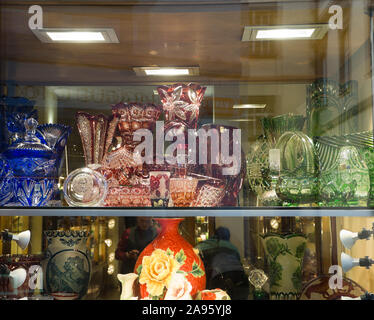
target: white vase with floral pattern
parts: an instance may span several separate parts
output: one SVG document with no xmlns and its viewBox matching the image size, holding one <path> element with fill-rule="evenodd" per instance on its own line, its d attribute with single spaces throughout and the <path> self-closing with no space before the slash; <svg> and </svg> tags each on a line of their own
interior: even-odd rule
<svg viewBox="0 0 374 320">
<path fill-rule="evenodd" d="M 303 260 L 306 247 L 306 236 L 302 234 L 291 234 L 285 235 L 270 233 L 261 236 L 268 264 L 269 270 L 270 294 L 270 299 L 289 300 L 297 299 L 297 298 L 302 288 L 302 272 Z"/>
<path fill-rule="evenodd" d="M 47 238 L 48 243 L 48 247 L 45 254 L 45 260 L 43 261 L 45 290 L 57 299 L 80 299 L 87 293 L 91 272 L 91 266 L 90 253 L 86 245 L 87 241 L 88 233 L 84 231 L 65 231 L 49 230 L 44 232 Z"/>
</svg>

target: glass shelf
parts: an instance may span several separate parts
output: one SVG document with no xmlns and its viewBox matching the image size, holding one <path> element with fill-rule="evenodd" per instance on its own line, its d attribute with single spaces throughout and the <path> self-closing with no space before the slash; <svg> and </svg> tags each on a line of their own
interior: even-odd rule
<svg viewBox="0 0 374 320">
<path fill-rule="evenodd" d="M 169 208 L 165 209 L 151 208 L 78 208 L 74 207 L 58 208 L 26 208 L 11 207 L 7 208 L 0 208 L 0 216 L 130 216 L 173 217 L 193 217 L 203 215 L 213 217 L 258 217 L 262 216 L 269 217 L 277 216 L 290 217 L 302 216 L 303 217 L 341 217 L 345 216 L 366 217 L 374 217 L 374 208 L 281 208 L 210 208 L 191 208 L 187 209 L 181 208 Z"/>
</svg>

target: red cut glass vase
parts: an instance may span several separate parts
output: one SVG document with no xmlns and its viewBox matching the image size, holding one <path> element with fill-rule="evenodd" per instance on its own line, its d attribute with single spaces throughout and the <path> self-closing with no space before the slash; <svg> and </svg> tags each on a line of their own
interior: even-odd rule
<svg viewBox="0 0 374 320">
<path fill-rule="evenodd" d="M 139 275 L 140 291 L 140 299 L 147 299 L 170 300 L 185 300 L 194 299 L 198 292 L 205 289 L 206 281 L 205 269 L 202 261 L 198 255 L 194 252 L 192 245 L 187 242 L 178 232 L 178 227 L 183 218 L 160 218 L 155 220 L 161 225 L 161 230 L 158 236 L 141 253 L 136 263 L 134 272 Z"/>
<path fill-rule="evenodd" d="M 155 124 L 159 117 L 161 113 L 160 107 L 152 104 L 126 103 L 119 103 L 112 106 L 112 113 L 114 117 L 118 117 L 119 121 L 117 126 L 118 132 L 122 140 L 121 146 L 126 146 L 127 150 L 133 151 L 140 142 L 141 141 L 134 141 L 133 137 L 135 132 L 139 129 L 147 129 L 153 131 L 155 127 Z"/>
<path fill-rule="evenodd" d="M 186 129 L 196 129 L 199 115 L 199 111 L 206 88 L 194 83 L 186 84 L 179 83 L 169 86 L 161 86 L 157 88 L 163 107 L 165 115 L 165 133 L 171 129 L 176 133 L 188 131 Z"/>
</svg>

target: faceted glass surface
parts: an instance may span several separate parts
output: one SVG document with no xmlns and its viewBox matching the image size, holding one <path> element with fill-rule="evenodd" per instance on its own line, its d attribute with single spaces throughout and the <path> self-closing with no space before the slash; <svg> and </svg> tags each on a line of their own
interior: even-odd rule
<svg viewBox="0 0 374 320">
<path fill-rule="evenodd" d="M 82 207 L 100 206 L 103 202 L 106 196 L 107 192 L 107 183 L 103 175 L 98 172 L 93 170 L 89 168 L 82 168 L 76 170 L 69 174 L 64 184 L 64 191 L 65 199 L 70 206 L 78 206 Z"/>
<path fill-rule="evenodd" d="M 250 271 L 249 274 L 248 278 L 250 282 L 255 288 L 257 290 L 261 289 L 268 279 L 267 275 L 265 274 L 263 270 L 259 269 L 254 269 Z"/>
</svg>

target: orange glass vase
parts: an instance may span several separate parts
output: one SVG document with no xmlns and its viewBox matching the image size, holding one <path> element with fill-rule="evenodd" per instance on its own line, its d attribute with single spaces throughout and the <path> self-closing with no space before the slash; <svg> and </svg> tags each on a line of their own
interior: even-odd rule
<svg viewBox="0 0 374 320">
<path fill-rule="evenodd" d="M 179 234 L 178 229 L 179 223 L 185 219 L 182 218 L 161 218 L 155 219 L 161 226 L 161 231 L 154 241 L 145 248 L 140 255 L 136 263 L 134 272 L 139 275 L 140 291 L 140 298 L 145 299 L 168 300 L 187 300 L 194 299 L 199 292 L 205 289 L 206 281 L 205 269 L 202 261 L 199 256 L 195 253 L 192 246 Z"/>
</svg>

